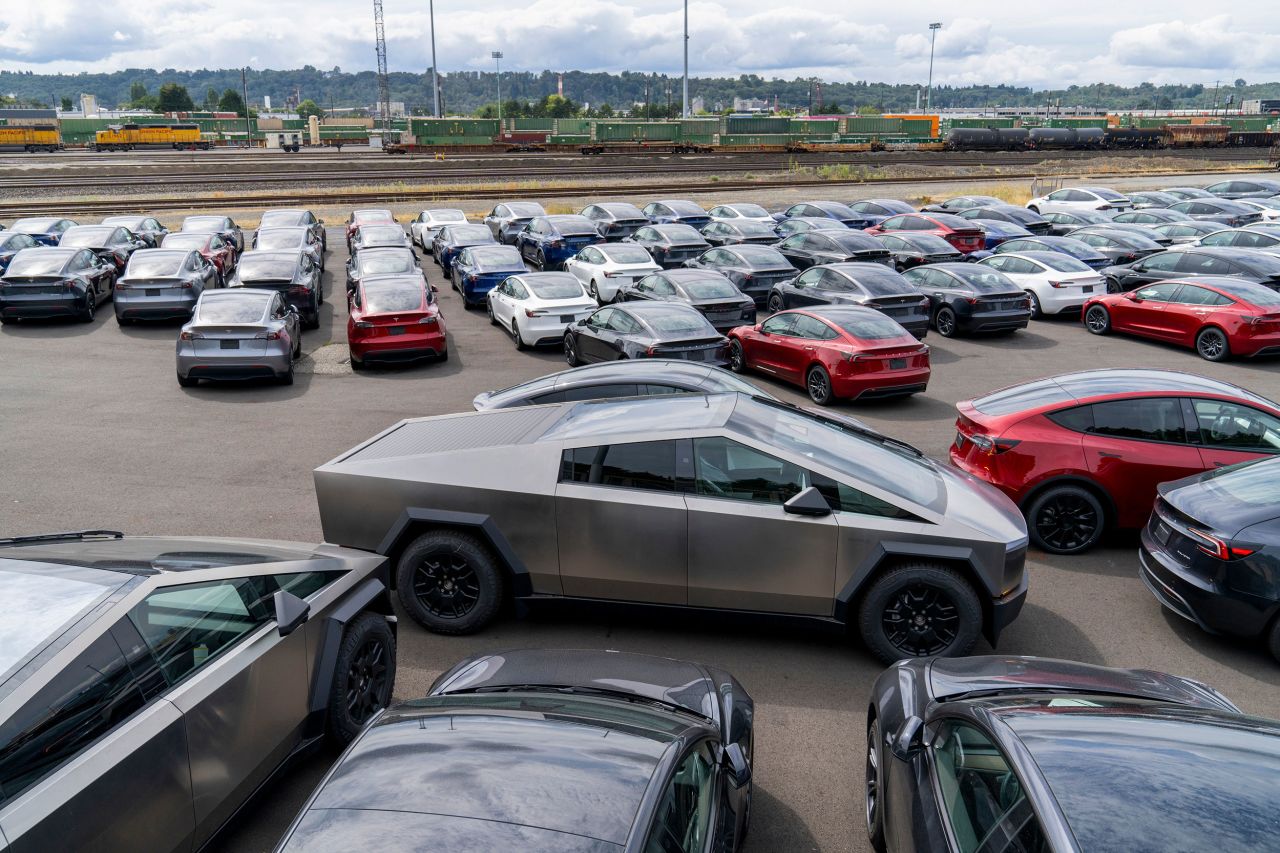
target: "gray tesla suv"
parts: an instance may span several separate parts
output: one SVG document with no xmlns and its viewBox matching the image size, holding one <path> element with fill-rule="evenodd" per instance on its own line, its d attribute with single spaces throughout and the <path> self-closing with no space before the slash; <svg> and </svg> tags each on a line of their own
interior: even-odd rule
<svg viewBox="0 0 1280 853">
<path fill-rule="evenodd" d="M 404 421 L 315 470 L 315 482 L 326 541 L 385 554 L 396 562 L 395 587 L 409 615 L 431 630 L 449 634 L 476 631 L 492 620 L 507 596 L 529 601 L 551 597 L 785 616 L 858 632 L 875 655 L 890 661 L 919 655 L 966 655 L 982 632 L 992 644 L 1021 607 L 1027 590 L 1025 521 L 1013 503 L 991 487 L 872 430 L 754 395 L 720 392 L 517 407 Z"/>
<path fill-rule="evenodd" d="M 297 310 L 276 291 L 245 288 L 204 291 L 193 309 L 191 320 L 183 326 L 176 343 L 176 374 L 180 387 L 195 387 L 201 378 L 216 380 L 274 378 L 285 384 L 292 384 L 294 377 L 294 361 L 301 355 L 301 321 Z"/>
<path fill-rule="evenodd" d="M 395 673 L 395 623 L 386 587 L 387 563 L 381 557 L 327 545 L 228 539 L 127 537 L 104 530 L 0 540 L 0 851 L 172 851 L 200 849 L 284 761 L 328 736 L 345 744 L 390 701 Z"/>
</svg>

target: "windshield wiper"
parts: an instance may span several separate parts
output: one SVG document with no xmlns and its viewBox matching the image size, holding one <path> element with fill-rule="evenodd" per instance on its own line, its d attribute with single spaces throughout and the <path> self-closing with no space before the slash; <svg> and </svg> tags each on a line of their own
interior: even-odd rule
<svg viewBox="0 0 1280 853">
<path fill-rule="evenodd" d="M 891 447 L 921 458 L 925 458 L 925 454 L 909 443 L 893 438 L 871 429 L 836 418 L 818 413 L 789 402 L 754 395 L 752 399 L 767 405 L 783 407 L 847 432 L 855 434 L 886 446 Z"/>
<path fill-rule="evenodd" d="M 70 540 L 82 540 L 92 537 L 100 537 L 116 539 L 123 539 L 125 534 L 119 531 L 110 530 L 90 529 L 91 530 L 71 531 L 0 538 L 0 545 L 10 545 L 37 542 L 46 542 Z"/>
</svg>

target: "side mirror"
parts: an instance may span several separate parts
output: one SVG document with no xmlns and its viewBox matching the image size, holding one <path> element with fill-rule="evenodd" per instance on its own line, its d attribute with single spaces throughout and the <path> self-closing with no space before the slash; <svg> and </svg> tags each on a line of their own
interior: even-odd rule
<svg viewBox="0 0 1280 853">
<path fill-rule="evenodd" d="M 725 747 L 723 758 L 731 783 L 736 787 L 741 787 L 751 782 L 752 770 L 739 743 L 731 743 Z"/>
<path fill-rule="evenodd" d="M 274 603 L 278 632 L 281 637 L 286 637 L 294 631 L 308 619 L 310 608 L 308 603 L 302 599 L 284 590 L 278 590 L 274 595 Z"/>
<path fill-rule="evenodd" d="M 783 504 L 784 512 L 797 515 L 815 517 L 828 516 L 832 511 L 826 499 L 816 487 L 810 486 L 797 494 Z"/>
<path fill-rule="evenodd" d="M 1138 295 L 1135 291 L 1128 291 L 1123 294 L 1125 299 L 1137 303 L 1139 303 L 1143 301 Z"/>
<path fill-rule="evenodd" d="M 287 311 L 292 314 L 298 314 L 298 310 L 296 306 L 292 304 L 288 304 L 286 307 Z"/>
<path fill-rule="evenodd" d="M 754 328 L 759 333 L 764 336 L 769 336 L 771 333 L 767 330 L 763 328 L 763 324 L 756 324 Z"/>
<path fill-rule="evenodd" d="M 433 293 L 438 293 L 439 291 L 438 287 L 435 285 L 430 285 L 430 291 Z"/>
<path fill-rule="evenodd" d="M 587 324 L 588 318 L 584 318 L 579 320 L 578 320 L 576 325 L 581 326 L 586 326 Z"/>
<path fill-rule="evenodd" d="M 898 759 L 907 762 L 911 761 L 924 750 L 925 745 L 924 738 L 925 729 L 924 722 L 920 717 L 914 715 L 905 719 L 894 734 L 891 743 L 891 752 Z"/>
</svg>

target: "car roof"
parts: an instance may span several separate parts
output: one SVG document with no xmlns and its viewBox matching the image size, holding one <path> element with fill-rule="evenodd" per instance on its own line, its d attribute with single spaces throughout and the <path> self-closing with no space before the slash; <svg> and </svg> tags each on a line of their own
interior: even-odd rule
<svg viewBox="0 0 1280 853">
<path fill-rule="evenodd" d="M 300 250 L 282 249 L 284 250 L 264 249 L 255 249 L 244 252 L 241 258 L 241 262 L 247 258 L 267 258 L 275 260 L 291 260 L 296 262 L 300 260 L 304 253 Z"/>
<path fill-rule="evenodd" d="M 1104 368 L 1063 374 L 1006 387 L 969 402 L 980 413 L 990 416 L 1031 413 L 1036 411 L 1092 401 L 1098 398 L 1116 395 L 1198 394 L 1250 399 L 1276 410 L 1276 404 L 1233 384 L 1194 374 L 1174 370 L 1134 368 Z"/>
<path fill-rule="evenodd" d="M 35 245 L 37 246 L 26 247 L 21 250 L 22 253 L 36 253 L 47 256 L 60 256 L 69 257 L 82 251 L 89 251 L 83 247 L 71 247 L 53 246 Z"/>
<path fill-rule="evenodd" d="M 724 274 L 714 270 L 695 268 L 676 268 L 659 271 L 655 271 L 653 275 L 661 275 L 672 281 L 679 282 L 704 280 L 708 278 L 725 278 Z M 632 303 L 628 303 L 625 307 L 631 307 Z M 645 303 L 633 303 L 636 304 L 647 304 Z"/>
</svg>

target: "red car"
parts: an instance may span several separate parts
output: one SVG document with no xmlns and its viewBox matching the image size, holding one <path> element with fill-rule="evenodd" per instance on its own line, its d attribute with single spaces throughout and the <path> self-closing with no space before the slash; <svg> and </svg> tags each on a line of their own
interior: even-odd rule
<svg viewBox="0 0 1280 853">
<path fill-rule="evenodd" d="M 351 295 L 347 332 L 352 369 L 359 370 L 371 361 L 402 362 L 433 358 L 443 361 L 448 359 L 446 328 L 435 297 L 435 286 L 428 287 L 420 274 L 373 276 L 365 278 Z"/>
<path fill-rule="evenodd" d="M 356 231 L 364 224 L 394 224 L 396 221 L 392 212 L 387 209 L 359 209 L 352 212 L 348 218 L 346 225 L 346 242 L 349 253 L 352 247 L 352 241 Z"/>
<path fill-rule="evenodd" d="M 730 366 L 735 372 L 756 369 L 805 388 L 814 402 L 824 406 L 838 399 L 866 399 L 908 395 L 925 391 L 930 375 L 929 348 L 891 318 L 874 309 L 858 306 L 832 306 L 778 312 L 756 326 L 742 326 L 730 330 Z"/>
<path fill-rule="evenodd" d="M 1082 313 L 1083 321 L 1090 332 L 1100 335 L 1115 331 L 1151 338 L 1194 348 L 1201 357 L 1211 361 L 1221 361 L 1234 356 L 1253 356 L 1280 352 L 1280 293 L 1245 279 L 1224 276 L 1159 282 L 1124 293 L 1098 296 L 1086 302 Z"/>
<path fill-rule="evenodd" d="M 167 234 L 160 243 L 160 248 L 173 248 L 197 251 L 206 260 L 213 264 L 220 274 L 220 284 L 224 284 L 236 267 L 236 251 L 234 245 L 215 232 L 187 232 L 179 231 Z"/>
<path fill-rule="evenodd" d="M 863 230 L 874 235 L 905 231 L 914 234 L 932 234 L 942 238 L 959 251 L 966 254 L 983 249 L 985 245 L 986 234 L 984 230 L 970 221 L 951 214 L 939 213 L 913 213 L 892 216 L 876 225 Z"/>
<path fill-rule="evenodd" d="M 1051 553 L 1079 553 L 1096 544 L 1106 528 L 1142 528 L 1154 506 L 1157 484 L 1280 452 L 1280 405 L 1230 383 L 1174 371 L 1138 369 L 1104 369 L 1062 375 L 1005 388 L 977 399 L 958 403 L 957 433 L 949 454 L 953 465 L 1002 489 L 1024 511 L 1032 543 Z"/>
</svg>

